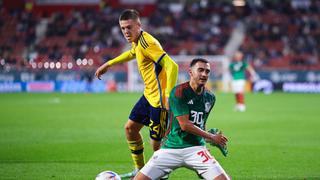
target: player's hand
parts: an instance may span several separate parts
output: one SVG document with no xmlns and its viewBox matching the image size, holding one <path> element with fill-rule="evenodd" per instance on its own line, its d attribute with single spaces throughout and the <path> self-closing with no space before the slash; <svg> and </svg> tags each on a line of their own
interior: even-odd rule
<svg viewBox="0 0 320 180">
<path fill-rule="evenodd" d="M 210 140 L 211 140 L 211 142 L 215 144 L 223 147 L 227 145 L 227 143 L 228 139 L 222 134 L 212 134 L 212 136 Z"/>
<path fill-rule="evenodd" d="M 106 63 L 107 64 L 104 64 L 97 69 L 95 73 L 95 75 L 100 81 L 101 79 L 101 75 L 102 75 L 107 72 L 107 71 L 110 66 Z"/>
<path fill-rule="evenodd" d="M 221 130 L 220 132 L 217 128 L 213 128 L 208 131 L 208 132 L 212 134 L 213 135 L 219 135 L 221 136 L 217 136 L 213 139 L 218 139 L 219 141 L 219 137 L 220 138 L 222 142 L 224 141 L 224 143 L 220 143 L 221 144 L 216 143 L 216 141 L 213 142 L 208 139 L 207 142 L 211 143 L 209 144 L 216 147 L 217 147 L 225 157 L 226 157 L 228 153 L 227 146 L 228 139 L 224 136 L 223 137 Z"/>
</svg>

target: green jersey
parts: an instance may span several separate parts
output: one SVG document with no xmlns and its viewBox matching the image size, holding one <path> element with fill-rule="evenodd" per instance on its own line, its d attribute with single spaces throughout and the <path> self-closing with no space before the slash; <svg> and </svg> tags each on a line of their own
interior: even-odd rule
<svg viewBox="0 0 320 180">
<path fill-rule="evenodd" d="M 176 117 L 184 115 L 189 115 L 189 120 L 196 126 L 204 130 L 205 130 L 205 125 L 210 112 L 213 107 L 215 103 L 215 96 L 211 92 L 205 89 L 201 95 L 196 94 L 190 86 L 188 82 L 178 85 L 171 91 L 169 101 L 170 108 L 169 109 L 168 121 L 169 123 L 166 135 L 162 141 L 162 148 L 177 149 L 190 147 L 195 146 L 204 146 L 205 142 L 204 138 L 187 132 L 182 130 Z"/>
<path fill-rule="evenodd" d="M 248 64 L 244 61 L 241 61 L 237 62 L 232 62 L 229 66 L 230 71 L 232 76 L 234 80 L 245 79 L 245 73 L 246 69 L 248 66 Z"/>
</svg>

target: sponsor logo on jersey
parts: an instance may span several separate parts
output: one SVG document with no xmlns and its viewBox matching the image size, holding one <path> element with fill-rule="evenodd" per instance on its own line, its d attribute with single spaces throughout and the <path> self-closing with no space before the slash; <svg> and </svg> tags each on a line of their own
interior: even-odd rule
<svg viewBox="0 0 320 180">
<path fill-rule="evenodd" d="M 193 104 L 193 100 L 192 99 L 186 104 Z"/>
</svg>

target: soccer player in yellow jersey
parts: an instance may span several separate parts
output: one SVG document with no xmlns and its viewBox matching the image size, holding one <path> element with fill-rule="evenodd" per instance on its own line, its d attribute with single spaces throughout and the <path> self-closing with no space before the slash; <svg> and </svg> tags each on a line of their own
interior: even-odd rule
<svg viewBox="0 0 320 180">
<path fill-rule="evenodd" d="M 123 175 L 122 177 L 134 177 L 138 170 L 144 166 L 144 147 L 142 138 L 140 131 L 143 126 L 149 126 L 151 142 L 154 151 L 158 150 L 160 146 L 160 143 L 166 129 L 166 105 L 171 90 L 176 84 L 178 73 L 178 66 L 163 49 L 157 39 L 156 39 L 148 33 L 142 30 L 139 14 L 136 10 L 131 9 L 127 9 L 120 14 L 119 22 L 121 30 L 124 36 L 129 43 L 132 43 L 132 48 L 113 59 L 100 66 L 96 71 L 95 76 L 100 80 L 101 75 L 107 72 L 108 68 L 116 64 L 125 62 L 136 59 L 139 72 L 143 80 L 145 86 L 143 95 L 135 105 L 132 110 L 125 126 L 126 137 L 135 167 L 135 171 Z"/>
</svg>

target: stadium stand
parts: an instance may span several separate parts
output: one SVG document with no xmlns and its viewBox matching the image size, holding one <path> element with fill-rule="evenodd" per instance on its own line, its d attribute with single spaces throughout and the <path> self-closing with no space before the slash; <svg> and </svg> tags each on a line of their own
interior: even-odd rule
<svg viewBox="0 0 320 180">
<path fill-rule="evenodd" d="M 280 4 L 273 1 L 267 1 L 263 3 L 250 3 L 245 7 L 235 7 L 228 1 L 188 1 L 184 4 L 175 3 L 170 1 L 159 1 L 156 6 L 141 13 L 148 15 L 143 18 L 147 25 L 146 30 L 152 33 L 160 40 L 167 52 L 173 55 L 210 55 L 224 54 L 224 48 L 230 37 L 231 32 L 240 20 L 246 27 L 246 36 L 240 48 L 246 53 L 246 58 L 250 60 L 257 69 L 283 69 L 306 70 L 320 70 L 319 54 L 320 50 L 319 44 L 320 34 L 320 1 L 303 1 L 310 3 L 300 4 L 295 1 L 284 1 Z M 62 12 L 56 11 L 47 14 L 21 9 L 14 10 L 1 6 L 0 16 L 0 69 L 4 71 L 30 69 L 36 70 L 46 67 L 50 69 L 50 63 L 54 62 L 53 66 L 56 67 L 59 61 L 60 72 L 66 69 L 95 69 L 99 64 L 121 52 L 125 44 L 118 26 L 117 18 L 123 7 L 108 5 L 99 8 L 72 10 Z M 123 69 L 125 65 L 117 67 Z M 76 65 L 69 66 L 70 62 Z"/>
<path fill-rule="evenodd" d="M 320 48 L 319 44 L 320 34 L 319 28 L 320 26 L 320 5 L 319 1 L 303 1 L 311 3 L 297 5 L 294 0 L 281 3 L 267 3 L 262 6 L 253 6 L 251 9 L 251 14 L 245 20 L 247 27 L 246 39 L 242 46 L 248 58 L 253 60 L 255 66 L 259 68 L 270 69 L 310 70 L 319 70 L 320 68 L 319 58 Z"/>
</svg>

